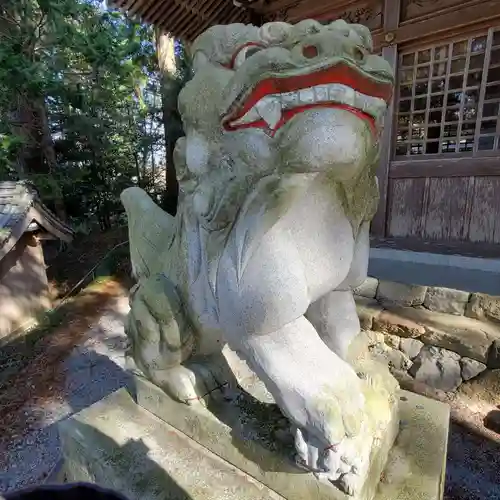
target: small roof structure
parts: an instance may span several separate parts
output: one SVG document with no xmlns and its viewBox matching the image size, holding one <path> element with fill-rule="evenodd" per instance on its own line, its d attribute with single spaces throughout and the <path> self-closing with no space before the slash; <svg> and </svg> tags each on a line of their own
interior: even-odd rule
<svg viewBox="0 0 500 500">
<path fill-rule="evenodd" d="M 72 240 L 74 233 L 68 226 L 54 216 L 42 203 L 36 189 L 29 183 L 25 181 L 14 182 L 0 182 L 0 260 L 6 256 L 25 232 L 38 230 L 46 232 L 64 241 L 68 242 Z"/>
</svg>

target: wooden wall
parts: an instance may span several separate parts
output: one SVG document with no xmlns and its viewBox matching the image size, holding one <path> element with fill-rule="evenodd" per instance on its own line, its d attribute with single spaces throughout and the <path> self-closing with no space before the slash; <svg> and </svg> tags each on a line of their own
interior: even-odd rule
<svg viewBox="0 0 500 500">
<path fill-rule="evenodd" d="M 381 191 L 381 204 L 372 225 L 372 235 L 379 240 L 418 241 L 430 244 L 426 249 L 441 249 L 448 244 L 455 250 L 476 248 L 500 243 L 500 1 L 468 0 L 372 0 L 338 4 L 333 16 L 368 25 L 374 35 L 375 48 L 396 68 L 397 83 L 382 141 L 383 145 L 378 174 Z M 402 83 L 409 73 L 412 78 L 403 90 Z M 294 12 L 299 12 L 304 3 L 299 3 Z M 445 63 L 437 62 L 444 52 Z M 457 81 L 460 88 L 452 89 Z M 414 61 L 405 69 L 408 60 Z M 495 251 L 500 255 L 500 246 Z"/>
<path fill-rule="evenodd" d="M 437 177 L 391 179 L 389 187 L 389 216 L 388 237 L 414 237 L 426 240 L 442 242 L 449 241 L 466 241 L 474 243 L 500 244 L 500 177 L 474 176 L 441 178 Z"/>
<path fill-rule="evenodd" d="M 0 261 L 0 339 L 7 336 L 28 323 L 35 318 L 38 313 L 51 307 L 48 291 L 48 284 L 42 248 L 40 242 L 29 233 L 25 233 L 10 252 Z"/>
</svg>

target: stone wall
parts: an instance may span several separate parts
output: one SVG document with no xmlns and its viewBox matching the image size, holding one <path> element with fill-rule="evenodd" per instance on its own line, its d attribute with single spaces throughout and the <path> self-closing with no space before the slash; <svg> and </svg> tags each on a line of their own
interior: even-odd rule
<svg viewBox="0 0 500 500">
<path fill-rule="evenodd" d="M 357 307 L 362 329 L 366 331 L 370 341 L 370 348 L 374 356 L 387 361 L 394 374 L 400 378 L 409 376 L 432 387 L 445 391 L 454 391 L 464 382 L 472 379 L 486 370 L 500 368 L 500 297 L 436 287 L 414 286 L 378 280 L 370 277 L 360 286 L 354 290 Z"/>
</svg>

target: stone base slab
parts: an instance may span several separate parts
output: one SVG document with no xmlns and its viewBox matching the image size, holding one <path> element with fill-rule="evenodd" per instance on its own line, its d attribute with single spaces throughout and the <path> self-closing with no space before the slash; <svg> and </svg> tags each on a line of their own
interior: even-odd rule
<svg viewBox="0 0 500 500">
<path fill-rule="evenodd" d="M 63 470 L 68 481 L 89 481 L 120 491 L 131 500 L 170 499 L 212 500 L 281 498 L 294 499 L 326 499 L 349 498 L 328 484 L 319 482 L 310 474 L 298 469 L 281 454 L 289 445 L 273 439 L 276 449 L 266 449 L 262 442 L 255 443 L 255 436 L 249 435 L 247 441 L 240 439 L 237 431 L 221 421 L 200 405 L 197 412 L 185 405 L 160 406 L 164 418 L 159 418 L 135 403 L 125 389 L 122 389 L 64 421 L 60 425 L 64 462 Z M 402 390 L 400 397 L 401 428 L 397 440 L 390 453 L 384 472 L 379 475 L 380 483 L 374 500 L 441 499 L 443 491 L 448 429 L 449 411 L 446 405 Z M 152 407 L 156 387 L 147 387 L 148 381 L 144 381 L 144 386 L 138 387 L 139 401 Z M 247 473 L 233 463 L 238 460 L 246 465 Z M 239 420 L 243 429 L 248 415 L 242 414 Z M 263 414 L 259 417 L 266 423 L 269 415 Z M 220 456 L 234 457 L 229 461 Z M 188 419 L 183 418 L 186 413 L 192 416 Z M 179 430 L 182 425 L 187 433 Z"/>
<path fill-rule="evenodd" d="M 66 482 L 82 481 L 95 483 L 122 493 L 130 500 L 280 500 L 280 496 L 249 476 L 243 473 L 183 434 L 173 427 L 159 419 L 136 404 L 125 388 L 121 389 L 59 424 L 64 462 L 63 471 Z"/>
<path fill-rule="evenodd" d="M 372 500 L 389 453 L 399 429 L 399 419 L 397 413 L 393 415 L 393 420 L 380 445 L 372 451 L 368 478 L 360 492 L 354 497 L 348 496 L 328 482 L 319 481 L 314 475 L 299 468 L 294 461 L 295 450 L 288 420 L 284 418 L 275 403 L 263 402 L 253 395 L 261 392 L 261 383 L 257 378 L 253 384 L 246 378 L 248 392 L 242 389 L 237 391 L 235 399 L 230 402 L 224 400 L 221 393 L 217 391 L 204 399 L 202 404 L 186 405 L 173 400 L 159 388 L 141 376 L 135 376 L 137 403 L 145 409 L 187 435 L 192 439 L 289 500 Z"/>
</svg>

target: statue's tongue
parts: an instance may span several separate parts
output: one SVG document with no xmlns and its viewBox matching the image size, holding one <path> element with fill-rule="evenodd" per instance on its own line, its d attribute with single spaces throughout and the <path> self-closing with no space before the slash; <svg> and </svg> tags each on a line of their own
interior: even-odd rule
<svg viewBox="0 0 500 500">
<path fill-rule="evenodd" d="M 339 175 L 343 176 L 342 171 L 345 165 L 349 171 L 345 174 L 350 176 L 359 168 L 365 166 L 374 145 L 374 137 L 368 122 L 360 118 L 351 112 L 341 108 L 325 107 L 309 109 L 297 114 L 281 127 L 276 135 L 277 144 L 282 157 L 291 169 L 306 169 L 322 171 L 329 166 L 339 167 Z"/>
</svg>

